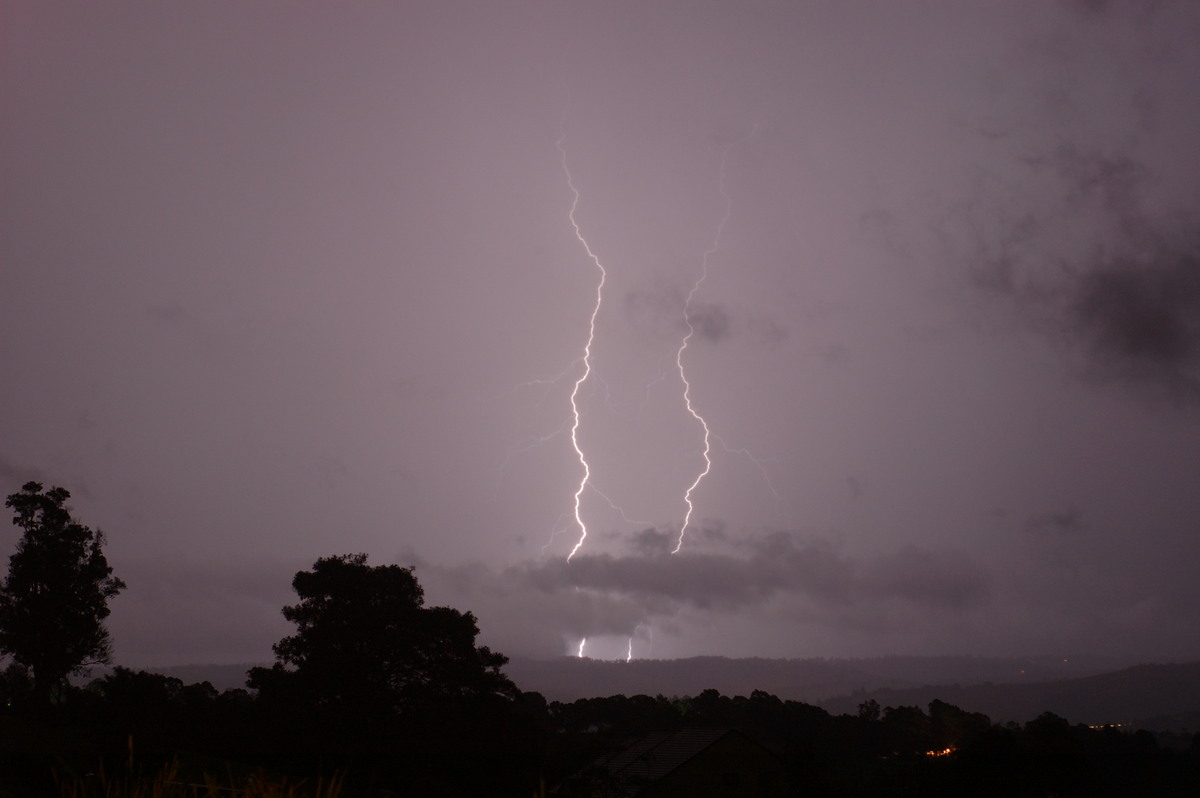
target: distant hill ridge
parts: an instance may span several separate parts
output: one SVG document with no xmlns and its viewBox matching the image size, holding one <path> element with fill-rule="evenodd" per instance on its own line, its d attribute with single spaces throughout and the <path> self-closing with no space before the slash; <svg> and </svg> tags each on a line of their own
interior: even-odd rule
<svg viewBox="0 0 1200 798">
<path fill-rule="evenodd" d="M 873 698 L 882 706 L 926 706 L 935 699 L 987 715 L 995 722 L 1027 721 L 1048 710 L 1075 723 L 1136 723 L 1155 730 L 1200 731 L 1200 662 L 1127 666 L 1100 658 L 1000 658 L 957 656 L 914 657 L 896 656 L 858 659 L 787 659 L 703 657 L 669 660 L 606 661 L 565 657 L 551 660 L 515 659 L 504 670 L 522 690 L 541 692 L 548 700 L 571 701 L 579 698 L 627 695 L 693 696 L 712 688 L 727 696 L 746 695 L 758 689 L 779 697 L 818 705 L 835 714 L 855 713 L 859 704 Z M 244 687 L 249 663 L 234 665 L 192 665 L 149 669 L 189 682 L 209 681 L 219 690 Z"/>
<path fill-rule="evenodd" d="M 861 691 L 819 703 L 833 714 L 853 713 L 861 702 L 874 698 L 881 706 L 927 706 L 934 698 L 976 712 L 982 712 L 995 722 L 1026 721 L 1047 710 L 1075 722 L 1091 724 L 1130 724 L 1149 729 L 1194 732 L 1200 731 L 1200 662 L 1173 664 L 1143 664 L 1115 671 L 1071 679 L 1022 684 L 935 685 L 897 689 L 891 688 Z"/>
<path fill-rule="evenodd" d="M 549 700 L 571 701 L 580 698 L 616 695 L 694 695 L 706 689 L 716 689 L 724 695 L 747 695 L 754 690 L 763 690 L 781 698 L 814 703 L 857 691 L 945 684 L 1035 682 L 1105 673 L 1122 665 L 1108 659 L 944 656 L 897 656 L 850 659 L 807 658 L 803 659 L 700 657 L 667 660 L 635 659 L 630 662 L 570 657 L 550 659 L 513 658 L 504 670 L 522 690 L 540 692 Z M 252 667 L 270 663 L 243 663 L 215 665 L 195 664 L 144 668 L 190 683 L 208 681 L 220 690 L 245 687 L 246 673 Z"/>
<path fill-rule="evenodd" d="M 747 695 L 758 689 L 782 698 L 816 704 L 847 693 L 948 683 L 971 684 L 986 682 L 1035 682 L 1097 674 L 1120 666 L 1111 660 L 1072 658 L 1002 658 L 955 656 L 895 656 L 857 659 L 790 659 L 703 657 L 668 660 L 607 661 L 568 657 L 551 660 L 514 659 L 505 670 L 522 689 L 540 692 L 548 699 L 568 701 L 586 697 L 641 694 L 674 696 L 693 695 L 711 687 L 724 695 Z"/>
</svg>

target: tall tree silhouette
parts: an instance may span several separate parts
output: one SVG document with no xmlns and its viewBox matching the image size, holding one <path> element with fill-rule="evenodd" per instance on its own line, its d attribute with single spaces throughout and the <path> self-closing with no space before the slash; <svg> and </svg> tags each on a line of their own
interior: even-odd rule
<svg viewBox="0 0 1200 798">
<path fill-rule="evenodd" d="M 9 573 L 0 586 L 0 652 L 10 654 L 15 661 L 32 669 L 35 695 L 43 702 L 50 699 L 69 674 L 84 671 L 90 665 L 110 662 L 111 642 L 103 621 L 109 614 L 108 601 L 126 587 L 121 579 L 114 577 L 102 550 L 104 535 L 74 520 L 64 505 L 71 493 L 58 486 L 45 491 L 39 482 L 27 482 L 20 492 L 8 495 L 5 506 L 14 510 L 13 523 L 24 531 L 10 560 Z"/>
</svg>

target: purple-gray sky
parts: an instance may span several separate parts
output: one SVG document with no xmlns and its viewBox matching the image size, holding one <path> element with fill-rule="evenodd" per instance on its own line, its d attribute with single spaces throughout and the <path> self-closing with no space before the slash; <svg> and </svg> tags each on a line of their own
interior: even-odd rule
<svg viewBox="0 0 1200 798">
<path fill-rule="evenodd" d="M 1191 2 L 827 2 L 451 3 L 6 3 L 0 16 L 0 473 L 7 494 L 30 477 L 69 488 L 78 518 L 107 532 L 109 559 L 128 586 L 109 619 L 120 664 L 265 661 L 282 633 L 292 574 L 324 555 L 365 551 L 375 563 L 415 564 L 429 599 L 476 612 L 486 642 L 511 655 L 588 654 L 650 656 L 846 656 L 894 653 L 1105 653 L 1138 659 L 1200 657 L 1200 157 L 1200 7 Z M 570 224 L 572 196 L 559 146 L 580 195 L 574 219 L 607 273 L 576 430 L 592 472 L 580 506 L 590 534 L 574 559 L 573 497 L 583 473 L 571 445 L 571 390 L 580 377 L 599 273 Z M 687 487 L 703 467 L 701 429 L 687 412 L 674 359 L 688 328 L 683 303 L 715 245 L 689 314 L 695 331 L 683 356 L 694 406 L 712 428 L 712 471 L 694 492 L 694 523 L 674 556 Z"/>
</svg>

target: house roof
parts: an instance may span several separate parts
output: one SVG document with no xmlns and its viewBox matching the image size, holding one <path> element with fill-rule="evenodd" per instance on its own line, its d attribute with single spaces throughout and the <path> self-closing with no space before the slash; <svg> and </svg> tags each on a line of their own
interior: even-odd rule
<svg viewBox="0 0 1200 798">
<path fill-rule="evenodd" d="M 605 779 L 620 794 L 635 795 L 641 787 L 657 781 L 700 753 L 717 741 L 731 733 L 730 729 L 712 728 L 690 728 L 671 733 L 654 734 L 640 739 L 624 749 L 595 761 L 589 771 L 604 773 Z"/>
</svg>

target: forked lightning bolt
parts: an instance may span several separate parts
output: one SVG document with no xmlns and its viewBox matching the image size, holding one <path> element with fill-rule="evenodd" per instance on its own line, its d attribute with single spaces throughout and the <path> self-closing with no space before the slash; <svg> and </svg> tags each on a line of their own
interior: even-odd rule
<svg viewBox="0 0 1200 798">
<path fill-rule="evenodd" d="M 690 309 L 695 296 L 708 276 L 709 259 L 718 251 L 723 230 L 731 215 L 732 201 L 725 188 L 725 176 L 728 157 L 735 143 L 726 146 L 722 154 L 719 168 L 718 187 L 724 202 L 724 213 L 717 226 L 712 242 L 702 255 L 701 269 L 685 299 L 683 313 L 687 331 L 677 351 L 675 363 L 683 386 L 683 394 L 686 410 L 700 426 L 702 430 L 704 466 L 686 490 L 684 497 L 686 510 L 676 545 L 671 554 L 680 552 L 694 509 L 692 494 L 711 470 L 711 431 L 706 421 L 692 403 L 690 382 L 687 377 L 683 362 L 685 353 L 696 330 L 690 316 Z"/>
<path fill-rule="evenodd" d="M 576 237 L 599 272 L 599 278 L 596 288 L 596 298 L 589 320 L 589 330 L 582 357 L 583 372 L 575 382 L 570 397 L 572 413 L 571 442 L 583 469 L 583 475 L 575 492 L 573 502 L 574 518 L 580 530 L 580 537 L 566 558 L 569 562 L 587 539 L 588 531 L 581 512 L 582 495 L 587 488 L 591 474 L 589 463 L 579 443 L 578 432 L 580 424 L 579 395 L 581 387 L 588 379 L 592 371 L 591 350 L 595 337 L 596 320 L 603 300 L 603 289 L 608 274 L 598 257 L 591 249 L 583 234 L 575 215 L 580 199 L 580 193 L 575 185 L 568 165 L 564 130 L 556 143 L 561 156 L 561 164 L 573 197 L 568 216 Z"/>
</svg>

